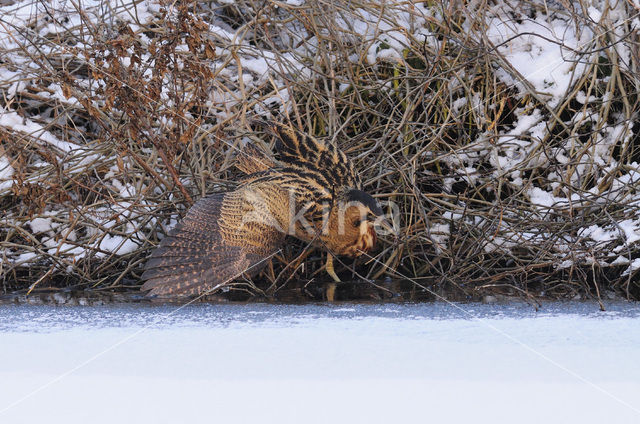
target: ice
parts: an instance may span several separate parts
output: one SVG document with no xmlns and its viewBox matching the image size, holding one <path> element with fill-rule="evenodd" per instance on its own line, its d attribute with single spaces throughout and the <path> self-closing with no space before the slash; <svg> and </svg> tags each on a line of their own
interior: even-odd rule
<svg viewBox="0 0 640 424">
<path fill-rule="evenodd" d="M 608 312 L 599 312 L 596 302 L 575 304 L 544 304 L 539 312 L 524 304 L 495 305 L 464 304 L 311 306 L 260 305 L 124 306 L 90 307 L 6 306 L 0 309 L 0 421 L 4 423 L 61 423 L 168 422 L 351 423 L 431 422 L 476 423 L 637 423 L 640 416 L 640 369 L 633 362 L 640 354 L 640 311 L 632 304 L 607 304 Z"/>
</svg>

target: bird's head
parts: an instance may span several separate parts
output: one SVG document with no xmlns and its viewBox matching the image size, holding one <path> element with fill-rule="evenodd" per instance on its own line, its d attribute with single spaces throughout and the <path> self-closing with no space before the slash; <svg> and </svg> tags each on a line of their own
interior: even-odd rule
<svg viewBox="0 0 640 424">
<path fill-rule="evenodd" d="M 369 194 L 357 189 L 348 189 L 340 193 L 330 215 L 328 232 L 324 238 L 325 243 L 332 252 L 340 255 L 357 256 L 374 248 L 377 240 L 375 229 L 376 224 L 386 225 L 386 221 L 383 216 L 383 212 L 377 201 Z"/>
</svg>

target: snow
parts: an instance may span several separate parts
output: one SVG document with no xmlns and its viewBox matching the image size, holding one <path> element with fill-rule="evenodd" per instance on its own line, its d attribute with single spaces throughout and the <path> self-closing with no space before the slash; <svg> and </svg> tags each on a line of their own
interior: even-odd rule
<svg viewBox="0 0 640 424">
<path fill-rule="evenodd" d="M 537 187 L 534 187 L 529 190 L 529 194 L 532 204 L 543 207 L 547 209 L 553 207 L 557 202 L 557 198 L 552 194 L 541 189 Z"/>
<path fill-rule="evenodd" d="M 623 274 L 623 275 L 627 275 L 631 272 L 640 269 L 640 258 L 636 258 L 631 262 L 629 267 Z"/>
<path fill-rule="evenodd" d="M 541 114 L 539 109 L 535 109 L 531 114 L 521 114 L 523 109 L 516 109 L 516 113 L 519 114 L 517 122 L 515 128 L 511 132 L 512 134 L 517 135 L 522 135 L 526 131 L 528 131 L 542 119 Z"/>
<path fill-rule="evenodd" d="M 598 99 L 594 96 L 589 96 L 589 98 L 587 98 L 585 92 L 583 91 L 579 91 L 575 97 L 578 102 L 582 104 L 584 104 L 596 101 Z"/>
<path fill-rule="evenodd" d="M 11 189 L 13 184 L 12 177 L 15 171 L 11 165 L 7 156 L 0 156 L 0 192 Z"/>
<path fill-rule="evenodd" d="M 631 244 L 639 240 L 640 240 L 640 229 L 638 223 L 630 219 L 619 222 L 618 225 L 621 228 L 625 235 L 627 244 Z"/>
<path fill-rule="evenodd" d="M 343 29 L 363 38 L 357 41 L 369 46 L 366 57 L 369 64 L 376 64 L 378 60 L 383 61 L 397 62 L 403 60 L 403 52 L 409 45 L 408 32 L 425 25 L 428 13 L 417 5 L 408 8 L 402 5 L 389 4 L 384 10 L 384 15 L 374 14 L 363 8 L 351 8 L 349 15 L 340 15 L 335 23 Z"/>
<path fill-rule="evenodd" d="M 574 99 L 584 106 L 570 113 L 564 123 L 577 135 L 603 123 L 587 142 L 571 135 L 563 141 L 548 133 L 553 126 L 550 112 L 577 81 L 592 78 L 584 73 L 602 55 L 614 56 L 607 49 L 617 49 L 621 74 L 632 75 L 628 63 L 633 63 L 627 37 L 637 19 L 630 20 L 624 2 L 611 3 L 598 0 L 579 12 L 585 20 L 572 19 L 558 4 L 532 6 L 524 2 L 496 3 L 483 8 L 470 3 L 466 13 L 481 12 L 473 19 L 463 19 L 460 35 L 476 37 L 486 48 L 488 61 L 508 96 L 498 96 L 494 104 L 474 90 L 464 90 L 467 78 L 477 78 L 463 67 L 442 80 L 451 93 L 450 112 L 463 123 L 470 114 L 497 125 L 449 152 L 424 151 L 425 158 L 444 162 L 451 171 L 442 181 L 445 192 L 461 181 L 486 192 L 497 192 L 494 181 L 505 184 L 518 202 L 526 201 L 527 193 L 533 206 L 526 204 L 516 222 L 507 209 L 496 234 L 484 249 L 507 254 L 522 242 L 540 241 L 543 233 L 537 226 L 554 209 L 554 220 L 574 216 L 576 206 L 600 206 L 613 202 L 632 207 L 640 203 L 636 186 L 640 180 L 639 164 L 618 163 L 617 151 L 632 151 L 633 124 L 619 112 L 604 115 L 616 99 L 609 94 L 612 78 L 596 74 L 590 83 L 581 85 Z M 20 168 L 25 184 L 43 185 L 39 167 L 62 167 L 63 185 L 80 174 L 96 174 L 121 204 L 89 211 L 78 220 L 77 246 L 67 234 L 69 227 L 56 224 L 47 229 L 43 222 L 27 225 L 47 253 L 73 255 L 76 260 L 92 250 L 95 257 L 127 254 L 139 248 L 134 240 L 145 240 L 155 221 L 147 221 L 149 214 L 124 200 L 136 199 L 148 190 L 121 177 L 123 170 L 116 167 L 102 176 L 119 154 L 115 148 L 111 153 L 92 154 L 98 140 L 83 139 L 61 130 L 62 120 L 54 121 L 45 110 L 41 116 L 20 107 L 26 90 L 45 98 L 55 99 L 71 111 L 80 106 L 76 97 L 67 97 L 60 83 L 41 84 L 29 55 L 68 56 L 66 44 L 46 43 L 40 51 L 29 50 L 38 32 L 55 41 L 66 28 L 72 28 L 79 52 L 92 41 L 92 33 L 83 31 L 76 3 L 18 1 L 0 6 L 6 27 L 0 27 L 0 47 L 9 53 L 0 67 L 0 80 L 8 104 L 0 108 L 0 125 L 10 135 L 50 151 L 49 145 L 58 149 L 52 159 L 30 154 Z M 316 34 L 301 20 L 311 2 L 291 0 L 277 4 L 282 30 L 278 38 L 264 43 L 256 39 L 250 24 L 235 29 L 222 17 L 221 5 L 237 3 L 229 0 L 211 2 L 211 14 L 203 13 L 216 54 L 209 64 L 221 82 L 205 102 L 211 116 L 225 121 L 250 103 L 248 113 L 271 118 L 275 105 L 285 117 L 294 107 L 287 90 L 291 82 L 322 77 L 316 57 L 324 32 Z M 373 86 L 395 96 L 400 94 L 390 79 L 384 77 L 389 69 L 403 73 L 404 62 L 422 45 L 449 56 L 451 50 L 434 30 L 447 14 L 438 2 L 381 2 L 338 9 L 335 35 L 341 37 L 342 48 L 327 51 L 327 64 L 347 60 L 371 66 L 372 74 L 382 76 Z M 631 218 L 621 223 L 586 222 L 578 235 L 583 251 L 598 256 L 619 252 L 640 239 L 640 220 L 636 209 L 617 215 Z M 143 46 L 152 41 L 141 32 L 141 24 L 158 18 L 164 3 L 152 0 L 143 2 L 83 1 L 83 13 L 91 19 L 109 10 L 104 30 L 113 22 L 126 23 L 139 36 Z M 0 153 L 0 194 L 8 196 L 14 183 L 13 152 Z M 432 239 L 442 246 L 447 244 L 450 230 L 441 220 L 465 219 L 458 211 L 444 211 L 442 217 L 433 216 Z M 347 96 L 360 90 L 338 73 L 334 76 L 339 92 Z M 68 222 L 69 212 L 64 205 L 47 205 L 47 211 L 56 215 L 55 223 Z M 104 80 L 78 77 L 76 83 L 97 92 L 105 89 Z M 604 50 L 599 47 L 595 21 L 611 41 Z M 496 117 L 510 108 L 514 118 L 505 128 Z M 6 260 L 14 263 L 32 252 L 11 251 Z M 452 206 L 469 212 L 464 217 L 476 215 L 472 204 Z M 150 62 L 143 74 L 150 78 L 153 61 L 147 53 L 141 60 Z M 166 108 L 173 104 L 166 89 L 162 93 Z M 240 15 L 254 13 L 237 4 Z M 171 118 L 158 123 L 172 128 Z M 554 258 L 571 265 L 565 255 Z M 176 15 L 177 9 L 170 5 L 167 13 Z M 564 250 L 567 245 L 561 242 L 553 249 Z M 15 27 L 37 32 L 15 32 Z M 265 99 L 266 87 L 274 94 Z M 177 50 L 186 50 L 186 44 L 178 44 Z M 535 92 L 535 101 L 524 99 Z M 123 66 L 132 62 L 124 56 Z"/>
<path fill-rule="evenodd" d="M 24 132 L 34 138 L 45 142 L 59 149 L 64 152 L 69 152 L 76 148 L 74 144 L 60 140 L 54 136 L 51 132 L 47 131 L 39 124 L 29 119 L 21 117 L 17 112 L 6 109 L 0 106 L 0 126 L 11 128 L 15 131 L 19 131 Z"/>
<path fill-rule="evenodd" d="M 589 8 L 588 6 L 588 12 L 589 16 L 593 21 L 598 22 L 600 21 L 602 14 L 603 13 L 591 5 Z"/>
<path fill-rule="evenodd" d="M 31 228 L 34 234 L 43 233 L 52 230 L 52 218 L 47 218 L 37 217 L 29 221 L 28 224 Z"/>
<path fill-rule="evenodd" d="M 443 218 L 449 220 L 457 220 L 462 219 L 464 215 L 461 213 L 449 211 L 448 211 L 443 214 Z"/>
<path fill-rule="evenodd" d="M 468 101 L 469 100 L 465 97 L 461 97 L 461 98 L 455 100 L 452 104 L 452 110 L 457 114 L 461 109 L 467 105 Z"/>
<path fill-rule="evenodd" d="M 610 263 L 610 265 L 614 266 L 615 265 L 624 265 L 629 263 L 629 259 L 623 256 L 618 256 L 615 260 Z"/>
<path fill-rule="evenodd" d="M 177 422 L 380 423 L 421 421 L 491 423 L 637 423 L 640 418 L 640 369 L 634 362 L 640 353 L 640 316 L 634 304 L 608 304 L 609 312 L 599 312 L 596 303 L 544 305 L 537 314 L 531 306 L 462 304 L 457 307 L 437 303 L 425 305 L 344 305 L 322 306 L 244 305 L 200 305 L 183 308 L 132 306 L 84 307 L 6 306 L 0 310 L 0 421 L 10 423 L 50 423 Z"/>
<path fill-rule="evenodd" d="M 104 251 L 114 253 L 112 254 L 123 255 L 135 251 L 139 246 L 134 242 L 130 239 L 126 239 L 120 236 L 114 236 L 106 235 L 99 244 L 98 249 Z M 103 252 L 99 252 L 96 256 L 104 256 Z"/>
<path fill-rule="evenodd" d="M 502 17 L 496 17 L 489 22 L 487 35 L 500 52 L 525 80 L 534 86 L 537 91 L 551 95 L 549 106 L 556 106 L 574 80 L 574 74 L 580 76 L 586 66 L 577 61 L 578 57 L 572 52 L 584 47 L 585 43 L 590 40 L 590 32 L 584 27 L 582 38 L 577 34 L 574 26 L 560 19 L 552 19 L 542 14 L 533 19 L 525 19 L 520 23 L 507 20 Z M 515 80 L 507 71 L 498 73 L 505 83 L 512 84 L 523 89 L 522 80 Z"/>
<path fill-rule="evenodd" d="M 16 263 L 28 263 L 32 261 L 37 260 L 38 256 L 39 255 L 34 252 L 28 252 L 18 255 L 18 256 L 15 260 Z M 1 260 L 0 263 L 2 262 Z"/>
<path fill-rule="evenodd" d="M 434 242 L 437 249 L 441 249 L 445 246 L 450 234 L 450 225 L 447 223 L 435 223 L 430 225 L 429 232 L 428 232 L 430 239 Z"/>
<path fill-rule="evenodd" d="M 619 235 L 618 231 L 612 230 L 609 231 L 604 229 L 599 226 L 594 224 L 590 226 L 579 231 L 578 234 L 581 237 L 588 237 L 597 242 L 608 242 L 616 239 Z"/>
</svg>

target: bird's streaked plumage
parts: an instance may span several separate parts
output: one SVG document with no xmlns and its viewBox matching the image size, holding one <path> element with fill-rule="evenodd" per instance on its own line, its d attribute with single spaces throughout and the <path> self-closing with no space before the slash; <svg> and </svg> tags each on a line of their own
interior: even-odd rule
<svg viewBox="0 0 640 424">
<path fill-rule="evenodd" d="M 355 256 L 372 248 L 376 240 L 372 220 L 383 213 L 376 201 L 361 189 L 360 181 L 353 166 L 344 153 L 331 143 L 324 143 L 283 124 L 272 124 L 269 129 L 276 135 L 277 161 L 253 145 L 246 145 L 235 166 L 248 175 L 236 190 L 207 196 L 194 204 L 183 219 L 161 242 L 148 261 L 142 278 L 145 282 L 142 288 L 152 295 L 167 296 L 195 295 L 218 288 L 242 276 L 253 277 L 268 263 L 268 259 L 281 249 L 288 234 L 326 249 L 332 254 Z"/>
</svg>

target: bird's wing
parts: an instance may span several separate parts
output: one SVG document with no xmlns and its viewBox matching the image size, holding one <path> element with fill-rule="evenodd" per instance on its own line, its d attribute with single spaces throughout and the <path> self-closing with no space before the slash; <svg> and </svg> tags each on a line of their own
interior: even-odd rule
<svg viewBox="0 0 640 424">
<path fill-rule="evenodd" d="M 280 248 L 284 241 L 286 231 L 284 218 L 288 212 L 288 196 L 278 185 L 262 182 L 242 186 L 236 191 L 215 194 L 202 199 L 192 206 L 185 217 L 163 240 L 147 262 L 142 278 L 145 282 L 141 290 L 149 290 L 149 295 L 170 296 L 199 294 L 220 287 L 244 274 L 250 277 L 256 274 Z"/>
<path fill-rule="evenodd" d="M 334 144 L 318 140 L 297 130 L 289 125 L 275 122 L 269 124 L 269 128 L 277 136 L 276 143 L 276 148 L 284 165 L 300 169 L 301 171 L 318 170 L 329 185 L 336 187 L 347 187 L 360 188 L 361 183 L 352 163 L 342 151 Z"/>
<path fill-rule="evenodd" d="M 268 170 L 276 166 L 275 162 L 262 150 L 253 144 L 247 144 L 242 148 L 241 148 L 237 155 L 235 165 L 239 170 L 248 175 Z"/>
</svg>

